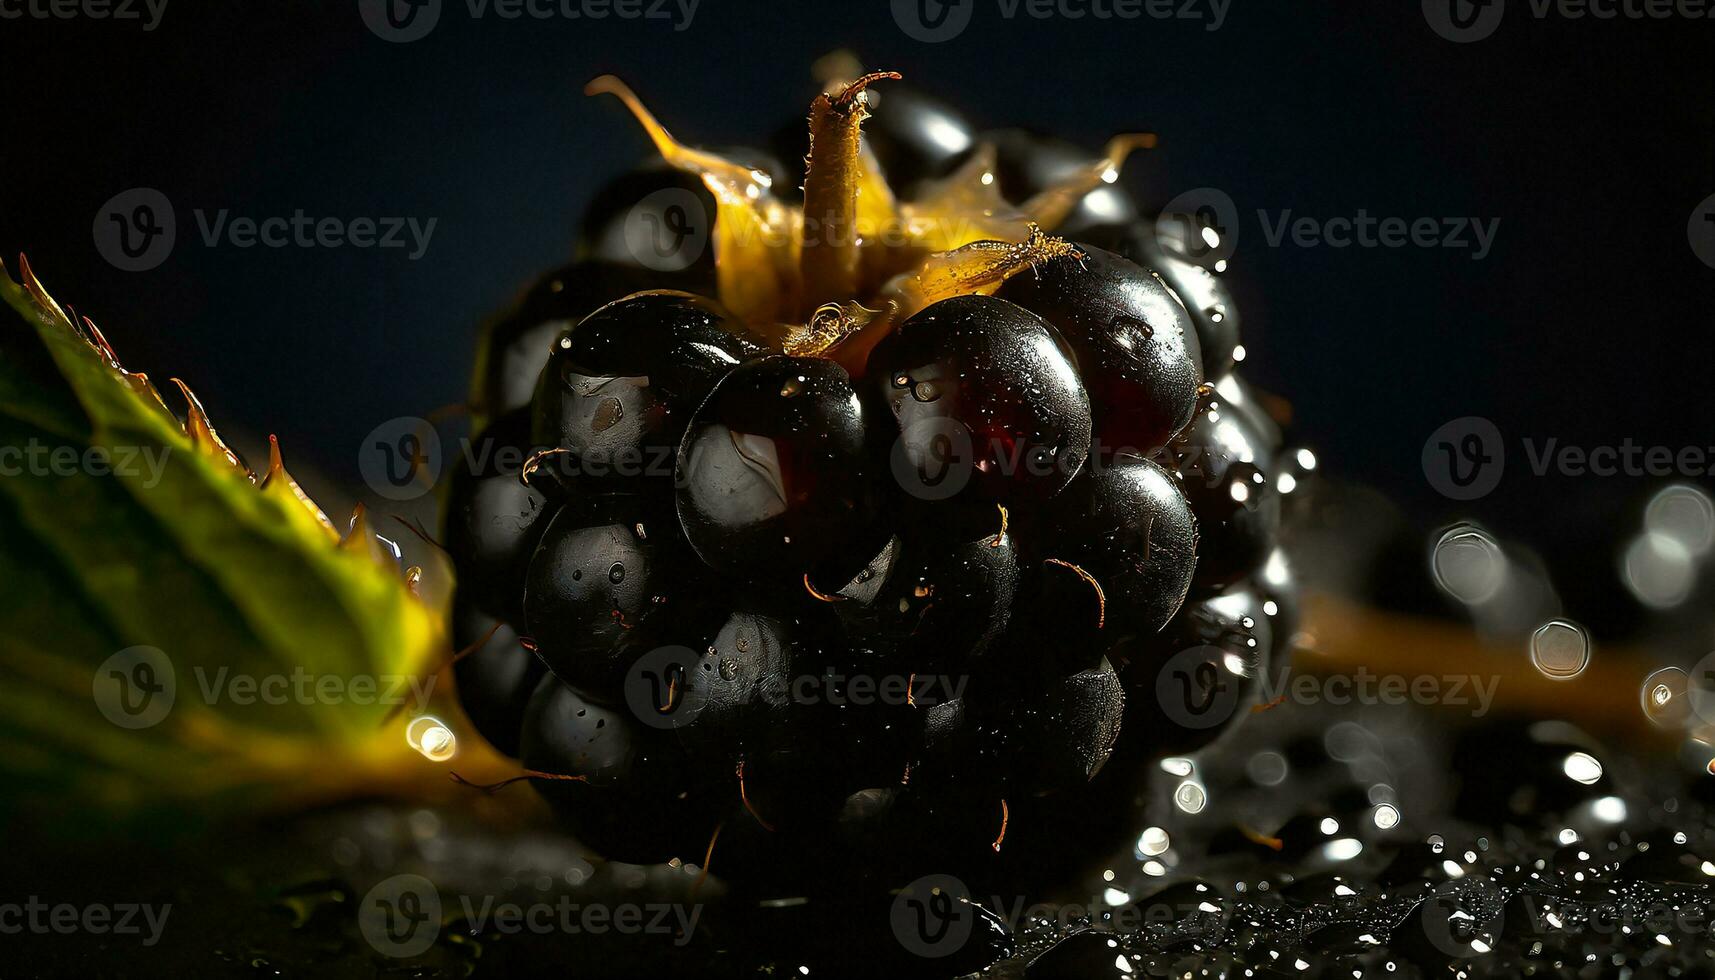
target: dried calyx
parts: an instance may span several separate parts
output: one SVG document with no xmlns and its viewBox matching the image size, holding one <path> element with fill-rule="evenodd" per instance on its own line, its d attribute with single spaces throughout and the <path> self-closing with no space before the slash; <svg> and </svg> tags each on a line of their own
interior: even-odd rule
<svg viewBox="0 0 1715 980">
<path fill-rule="evenodd" d="M 901 78 L 897 72 L 860 72 L 855 64 L 843 64 L 850 80 L 832 80 L 809 109 L 810 144 L 801 205 L 781 199 L 768 173 L 678 142 L 623 82 L 608 74 L 591 81 L 584 92 L 616 96 L 631 112 L 668 165 L 698 176 L 716 202 L 711 238 L 720 300 L 731 312 L 762 333 L 778 337 L 791 353 L 830 357 L 851 369 L 861 369 L 864 356 L 893 325 L 933 302 L 957 295 L 993 293 L 1010 276 L 1078 250 L 1048 233 L 1066 218 L 1083 194 L 1117 179 L 1119 168 L 1133 150 L 1155 146 L 1154 134 L 1124 134 L 1111 139 L 1101 157 L 1017 205 L 1003 199 L 996 176 L 994 147 L 981 143 L 955 171 L 925 187 L 912 201 L 898 198 L 861 136 L 871 85 Z"/>
</svg>

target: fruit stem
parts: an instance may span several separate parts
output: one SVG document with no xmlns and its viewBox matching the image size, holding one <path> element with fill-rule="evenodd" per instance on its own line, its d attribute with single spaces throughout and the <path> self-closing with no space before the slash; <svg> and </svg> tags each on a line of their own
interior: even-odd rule
<svg viewBox="0 0 1715 980">
<path fill-rule="evenodd" d="M 1047 558 L 1044 563 L 1065 568 L 1074 573 L 1094 590 L 1098 603 L 1098 616 L 1097 629 L 1105 628 L 1105 592 L 1097 579 L 1086 570 L 1077 565 L 1058 558 Z"/>
<path fill-rule="evenodd" d="M 518 782 L 537 779 L 556 781 L 588 782 L 587 776 L 549 773 L 525 768 L 523 774 L 486 784 L 475 783 L 455 772 L 450 772 L 449 776 L 454 782 L 480 791 L 490 796 L 501 789 Z"/>
<path fill-rule="evenodd" d="M 861 123 L 868 113 L 865 89 L 877 80 L 902 78 L 898 72 L 880 71 L 862 75 L 835 94 L 820 93 L 812 102 L 809 115 L 810 147 L 806 160 L 800 276 L 802 281 L 801 312 L 808 313 L 825 303 L 853 297 L 858 286 L 860 231 L 858 224 L 860 188 L 885 196 L 885 183 L 867 174 L 861 141 Z"/>
<path fill-rule="evenodd" d="M 758 813 L 748 798 L 744 776 L 745 766 L 744 760 L 740 760 L 736 767 L 736 774 L 742 803 L 747 812 L 767 831 L 774 832 L 775 828 Z"/>
</svg>

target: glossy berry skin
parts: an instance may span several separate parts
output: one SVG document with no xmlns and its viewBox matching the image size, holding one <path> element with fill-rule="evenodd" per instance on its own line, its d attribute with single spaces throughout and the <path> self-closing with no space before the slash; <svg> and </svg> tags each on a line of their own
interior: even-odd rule
<svg viewBox="0 0 1715 980">
<path fill-rule="evenodd" d="M 1162 447 L 1191 420 L 1201 379 L 1199 343 L 1182 304 L 1157 276 L 1110 252 L 1085 246 L 1081 255 L 1065 255 L 1010 278 L 995 294 L 1040 315 L 1066 339 L 1090 399 L 1094 444 L 1104 453 L 1128 451 L 1147 455 Z"/>
<path fill-rule="evenodd" d="M 734 611 L 710 638 L 701 657 L 688 673 L 685 709 L 676 720 L 680 729 L 696 747 L 693 751 L 724 756 L 727 762 L 737 761 L 747 749 L 760 748 L 759 740 L 783 716 L 789 697 L 795 645 L 802 639 L 813 646 L 809 629 L 787 617 L 752 611 Z"/>
<path fill-rule="evenodd" d="M 714 768 L 744 766 L 745 794 L 758 818 L 776 828 L 794 830 L 821 825 L 832 819 L 851 794 L 872 785 L 892 783 L 903 769 L 907 748 L 916 731 L 915 712 L 902 696 L 906 677 L 900 674 L 893 697 L 880 695 L 884 678 L 875 665 L 852 660 L 834 616 L 824 608 L 803 606 L 796 610 L 737 611 L 720 627 L 687 677 L 686 706 L 677 719 L 677 731 L 694 757 Z"/>
<path fill-rule="evenodd" d="M 1054 559 L 1080 567 L 1100 584 L 1106 607 L 1100 637 L 1090 637 L 1089 648 L 1097 650 L 1128 635 L 1157 633 L 1178 610 L 1190 586 L 1201 549 L 1197 519 L 1169 473 L 1152 461 L 1134 456 L 1118 456 L 1082 474 L 1055 503 L 1056 518 L 1050 543 L 1041 546 L 1043 559 Z M 1084 636 L 1089 613 L 1101 614 L 1089 604 L 1094 590 L 1067 569 L 1055 565 L 1053 580 L 1078 595 L 1078 606 L 1060 605 L 1065 612 L 1085 611 L 1079 622 L 1066 623 L 1073 636 Z"/>
<path fill-rule="evenodd" d="M 1269 412 L 1263 401 L 1263 395 L 1239 374 L 1235 372 L 1228 374 L 1214 384 L 1214 397 L 1228 412 L 1240 415 L 1253 438 L 1253 448 L 1265 458 L 1277 458 L 1281 456 L 1285 441 L 1285 435 L 1280 425 Z"/>
<path fill-rule="evenodd" d="M 839 593 L 840 600 L 832 606 L 845 624 L 848 636 L 894 663 L 906 664 L 921 672 L 961 671 L 982 658 L 1008 627 L 1020 577 L 1016 542 L 1010 534 L 1001 534 L 997 521 L 993 531 L 961 540 L 943 541 L 923 536 L 891 541 L 873 573 L 862 574 Z"/>
<path fill-rule="evenodd" d="M 1241 579 L 1259 567 L 1273 549 L 1280 521 L 1280 496 L 1272 481 L 1272 462 L 1261 437 L 1241 414 L 1228 410 L 1219 400 L 1210 403 L 1171 447 L 1168 454 L 1181 478 L 1181 487 L 1198 519 L 1202 543 L 1193 587 L 1202 592 L 1217 590 Z"/>
<path fill-rule="evenodd" d="M 1130 224 L 1089 229 L 1078 239 L 1113 251 L 1158 274 L 1184 304 L 1198 337 L 1204 379 L 1214 380 L 1227 375 L 1235 365 L 1235 352 L 1240 336 L 1240 317 L 1230 292 L 1218 274 L 1193 261 L 1183 246 L 1171 235 L 1164 237 L 1154 221 L 1142 220 Z"/>
<path fill-rule="evenodd" d="M 637 291 L 655 288 L 692 288 L 696 283 L 689 278 L 653 273 L 620 263 L 589 259 L 563 266 L 538 279 L 498 318 L 486 326 L 480 346 L 472 403 L 488 419 L 529 405 L 540 377 L 556 338 L 599 307 Z"/>
<path fill-rule="evenodd" d="M 726 375 L 693 416 L 677 454 L 676 508 L 687 541 L 705 563 L 720 572 L 802 590 L 805 576 L 825 589 L 835 589 L 855 575 L 879 551 L 887 536 L 878 514 L 878 482 L 868 420 L 844 370 L 827 359 L 777 356 L 752 361 Z"/>
<path fill-rule="evenodd" d="M 992 675 L 974 677 L 964 698 L 943 706 L 943 716 L 932 738 L 926 737 L 911 783 L 922 788 L 907 805 L 920 811 L 916 819 L 938 830 L 949 830 L 965 844 L 986 847 L 998 831 L 1002 798 L 1019 807 L 1036 795 L 1075 788 L 1088 783 L 1105 765 L 1121 732 L 1126 696 L 1111 665 L 1100 657 L 1092 667 L 1069 674 L 1029 670 L 1007 677 Z"/>
<path fill-rule="evenodd" d="M 974 144 L 974 133 L 967 120 L 948 104 L 920 90 L 903 85 L 888 84 L 869 89 L 870 114 L 863 127 L 864 138 L 880 163 L 891 185 L 908 197 L 924 181 L 948 172 Z"/>
<path fill-rule="evenodd" d="M 664 290 L 638 293 L 602 307 L 557 338 L 539 382 L 533 406 L 532 433 L 537 444 L 571 450 L 571 457 L 549 457 L 548 468 L 563 479 L 573 473 L 581 482 L 634 487 L 644 483 L 666 484 L 672 470 L 672 457 L 689 416 L 722 376 L 759 349 L 736 334 L 736 325 L 717 302 L 687 293 Z"/>
<path fill-rule="evenodd" d="M 616 697 L 625 672 L 637 655 L 651 648 L 650 619 L 662 614 L 668 600 L 668 584 L 676 564 L 671 522 L 637 495 L 612 494 L 586 497 L 565 507 L 548 527 L 528 564 L 524 597 L 525 628 L 543 661 L 563 680 L 604 701 Z"/>
<path fill-rule="evenodd" d="M 1050 683 L 1045 693 L 1017 706 L 1015 738 L 1019 753 L 1013 763 L 1013 779 L 1031 793 L 1078 788 L 1092 780 L 1107 762 L 1120 735 L 1126 696 L 1113 668 L 1105 659 L 1094 667 Z"/>
<path fill-rule="evenodd" d="M 516 410 L 496 420 L 457 458 L 451 479 L 450 496 L 443 537 L 460 583 L 460 595 L 469 604 L 509 623 L 522 623 L 523 570 L 555 508 L 541 493 L 521 482 L 518 475 L 529 446 L 527 418 L 522 410 Z"/>
<path fill-rule="evenodd" d="M 895 475 L 908 494 L 929 501 L 969 479 L 958 495 L 987 515 L 993 504 L 1040 504 L 1057 494 L 1083 466 L 1090 446 L 1090 404 L 1083 385 L 1047 323 L 1023 307 L 992 296 L 966 295 L 939 301 L 913 315 L 877 344 L 867 360 L 868 393 L 891 414 L 899 433 L 892 454 Z M 968 438 L 971 454 L 966 456 L 960 443 Z"/>
<path fill-rule="evenodd" d="M 1065 140 L 1020 129 L 1003 129 L 983 132 L 979 140 L 994 145 L 996 156 L 996 175 L 1003 197 L 1012 203 L 1022 203 L 1053 184 L 1087 168 L 1098 155 Z M 1087 230 L 1101 225 L 1122 224 L 1136 220 L 1138 211 L 1129 194 L 1115 185 L 1102 185 L 1086 195 L 1061 224 L 1051 231 L 1061 237 L 1080 238 Z"/>
<path fill-rule="evenodd" d="M 459 653 L 474 647 L 452 665 L 460 704 L 479 734 L 502 754 L 517 757 L 523 720 L 529 698 L 545 672 L 542 662 L 520 643 L 515 629 L 472 607 L 457 594 L 454 599 L 452 644 Z"/>
<path fill-rule="evenodd" d="M 689 860 L 702 854 L 717 820 L 710 793 L 702 791 L 673 733 L 641 725 L 625 707 L 608 707 L 595 703 L 551 675 L 543 678 L 530 700 L 523 727 L 521 760 L 524 768 L 543 773 L 581 777 L 585 781 L 534 779 L 531 784 L 553 807 L 570 832 L 608 859 L 635 863 L 660 863 L 677 856 Z"/>
</svg>

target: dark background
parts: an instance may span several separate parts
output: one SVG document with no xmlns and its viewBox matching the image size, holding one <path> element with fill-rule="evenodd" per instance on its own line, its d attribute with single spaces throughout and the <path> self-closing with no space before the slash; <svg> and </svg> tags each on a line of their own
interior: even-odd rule
<svg viewBox="0 0 1715 980">
<path fill-rule="evenodd" d="M 1517 441 L 1714 445 L 1715 275 L 1687 246 L 1687 220 L 1715 185 L 1715 21 L 1538 20 L 1517 0 L 1493 38 L 1459 46 L 1432 33 L 1417 3 L 1235 3 L 1217 32 L 1200 20 L 1003 19 L 997 0 L 978 0 L 969 28 L 948 43 L 922 44 L 899 30 L 886 1 L 790 5 L 703 0 L 686 31 L 660 21 L 472 18 L 463 0 L 447 0 L 437 29 L 421 42 L 388 44 L 366 30 L 354 0 L 214 4 L 171 0 L 156 31 L 109 20 L 0 19 L 6 112 L 0 151 L 0 255 L 25 251 L 52 292 L 98 322 L 132 369 L 186 378 L 227 431 L 250 439 L 277 432 L 296 466 L 355 489 L 360 439 L 386 419 L 426 413 L 464 397 L 477 324 L 532 277 L 571 255 L 580 208 L 600 183 L 643 157 L 648 145 L 616 103 L 579 95 L 586 80 L 608 70 L 628 79 L 675 134 L 693 143 L 762 145 L 775 126 L 804 112 L 813 59 L 840 45 L 967 109 L 979 124 L 1038 126 L 1095 147 L 1112 132 L 1146 127 L 1162 134 L 1164 149 L 1132 159 L 1131 175 L 1177 191 L 1209 185 L 1230 193 L 1243 217 L 1233 273 L 1245 302 L 1247 376 L 1293 401 L 1299 438 L 1317 448 L 1329 471 L 1379 486 L 1425 522 L 1467 513 L 1522 539 L 1586 533 L 1563 519 L 1578 500 L 1644 492 L 1648 483 L 1530 478 Z M 198 208 L 251 216 L 412 216 L 439 220 L 426 256 L 411 262 L 402 250 L 204 247 L 191 212 Z M 1468 249 L 1269 248 L 1256 212 L 1349 218 L 1361 207 L 1376 216 L 1501 219 L 1492 255 L 1474 262 Z M 1440 424 L 1466 414 L 1494 419 L 1517 456 L 1497 493 L 1469 507 L 1438 498 L 1419 468 L 1424 439 Z M 93 247 L 91 221 L 110 196 L 137 185 L 161 189 L 177 207 L 179 244 L 165 264 L 142 274 L 115 270 Z"/>
</svg>

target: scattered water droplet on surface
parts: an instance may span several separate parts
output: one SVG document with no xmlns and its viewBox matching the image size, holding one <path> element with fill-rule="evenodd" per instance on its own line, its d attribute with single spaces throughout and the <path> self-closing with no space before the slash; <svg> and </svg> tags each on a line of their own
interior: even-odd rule
<svg viewBox="0 0 1715 980">
<path fill-rule="evenodd" d="M 1441 533 L 1432 549 L 1431 567 L 1435 582 L 1442 591 L 1465 605 L 1478 605 L 1494 597 L 1506 580 L 1507 561 L 1498 543 L 1486 530 L 1471 524 L 1458 524 Z"/>
<path fill-rule="evenodd" d="M 1568 620 L 1556 619 L 1543 624 L 1534 631 L 1530 639 L 1530 653 L 1532 661 L 1539 671 L 1550 678 L 1563 680 L 1575 677 L 1587 667 L 1590 655 L 1590 641 L 1585 629 Z"/>
</svg>

